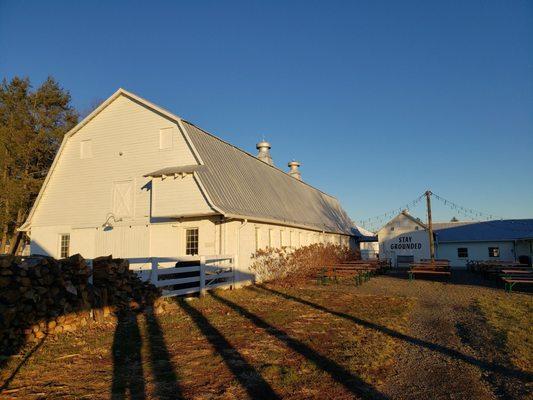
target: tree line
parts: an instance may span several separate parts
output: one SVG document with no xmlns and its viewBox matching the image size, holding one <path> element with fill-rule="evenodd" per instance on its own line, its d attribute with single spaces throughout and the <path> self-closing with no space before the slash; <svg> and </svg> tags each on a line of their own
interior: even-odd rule
<svg viewBox="0 0 533 400">
<path fill-rule="evenodd" d="M 71 97 L 68 91 L 62 88 L 54 78 L 48 77 L 37 89 L 32 86 L 29 78 L 14 77 L 10 80 L 3 79 L 0 88 L 0 219 L 1 236 L 0 241 L 0 254 L 7 252 L 15 253 L 20 252 L 24 241 L 23 234 L 17 230 L 24 222 L 45 178 L 65 134 L 77 124 L 79 115 L 71 103 Z"/>
</svg>

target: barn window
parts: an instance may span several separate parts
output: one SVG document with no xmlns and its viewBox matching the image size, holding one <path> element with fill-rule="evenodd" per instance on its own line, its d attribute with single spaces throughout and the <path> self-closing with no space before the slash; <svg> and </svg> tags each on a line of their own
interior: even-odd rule
<svg viewBox="0 0 533 400">
<path fill-rule="evenodd" d="M 191 229 L 186 229 L 186 255 L 198 255 L 199 251 L 199 229 L 197 228 L 189 228 Z"/>
<path fill-rule="evenodd" d="M 392 227 L 390 229 L 391 232 L 395 230 L 394 229 L 396 228 Z"/>
<path fill-rule="evenodd" d="M 70 234 L 61 234 L 60 237 L 60 258 L 65 258 L 69 257 L 70 247 Z"/>
<path fill-rule="evenodd" d="M 271 229 L 269 229 L 268 244 L 269 248 L 272 248 L 273 246 L 273 230 Z"/>
<path fill-rule="evenodd" d="M 90 140 L 85 140 L 80 142 L 80 158 L 83 159 L 92 158 L 93 155 L 92 150 L 92 141 Z"/>
<path fill-rule="evenodd" d="M 159 148 L 163 150 L 166 149 L 171 149 L 173 144 L 172 140 L 173 134 L 173 128 L 163 128 L 165 129 L 160 129 L 159 144 Z"/>
<path fill-rule="evenodd" d="M 488 247 L 489 257 L 494 257 L 492 258 L 499 257 L 500 253 L 499 251 L 499 247 Z"/>
<path fill-rule="evenodd" d="M 468 248 L 458 248 L 457 250 L 457 254 L 458 258 L 468 258 Z"/>
</svg>

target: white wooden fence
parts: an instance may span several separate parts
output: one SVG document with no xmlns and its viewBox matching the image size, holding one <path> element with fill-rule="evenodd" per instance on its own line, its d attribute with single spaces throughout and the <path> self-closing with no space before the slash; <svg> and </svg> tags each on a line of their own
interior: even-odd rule
<svg viewBox="0 0 533 400">
<path fill-rule="evenodd" d="M 164 297 L 178 296 L 195 293 L 205 294 L 207 290 L 225 286 L 230 286 L 234 284 L 234 264 L 235 258 L 231 255 L 217 255 L 213 256 L 190 256 L 175 258 L 152 258 L 148 260 L 151 263 L 150 280 L 155 286 L 162 288 Z M 185 288 L 179 286 L 187 285 Z M 180 263 L 185 265 L 179 266 Z"/>
</svg>

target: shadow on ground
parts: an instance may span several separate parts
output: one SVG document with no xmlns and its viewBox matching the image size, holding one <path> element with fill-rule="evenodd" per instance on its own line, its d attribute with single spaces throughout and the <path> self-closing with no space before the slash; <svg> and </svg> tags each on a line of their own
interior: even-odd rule
<svg viewBox="0 0 533 400">
<path fill-rule="evenodd" d="M 396 339 L 402 340 L 423 348 L 440 353 L 448 357 L 460 360 L 467 363 L 475 366 L 485 371 L 508 377 L 516 378 L 527 383 L 533 381 L 533 374 L 516 369 L 511 368 L 495 363 L 490 363 L 462 353 L 456 350 L 441 345 L 415 338 L 369 321 L 366 321 L 345 313 L 329 309 L 319 304 L 285 293 L 279 291 L 264 285 L 257 285 L 253 290 L 262 290 L 274 294 L 283 298 L 303 304 L 315 309 L 350 321 L 358 325 L 378 331 Z"/>
<path fill-rule="evenodd" d="M 153 376 L 155 396 L 160 399 L 178 399 L 183 398 L 182 392 L 178 382 L 178 376 L 172 363 L 170 354 L 167 347 L 160 324 L 151 307 L 146 307 L 143 312 L 133 309 L 123 311 L 117 314 L 117 325 L 115 330 L 112 348 L 113 362 L 113 374 L 111 392 L 111 399 L 118 400 L 127 398 L 142 400 L 146 398 L 145 377 L 141 350 L 143 342 L 139 326 L 139 318 L 144 317 L 147 329 L 147 345 L 149 353 L 150 366 Z"/>
</svg>

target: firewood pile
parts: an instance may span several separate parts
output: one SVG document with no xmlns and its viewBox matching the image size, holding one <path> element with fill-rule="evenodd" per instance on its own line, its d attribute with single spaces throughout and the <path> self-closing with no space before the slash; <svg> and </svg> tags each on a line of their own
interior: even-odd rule
<svg viewBox="0 0 533 400">
<path fill-rule="evenodd" d="M 156 313 L 162 311 L 163 304 L 159 298 L 160 294 L 159 289 L 149 283 L 141 281 L 129 268 L 128 261 L 109 257 L 104 257 L 94 260 L 93 284 L 89 283 L 90 270 L 81 255 L 75 255 L 66 259 L 56 260 L 50 257 L 17 257 L 9 256 L 0 256 L 0 354 L 14 354 L 25 342 L 39 340 L 48 335 L 72 331 L 93 322 L 97 322 L 114 313 L 129 308 L 140 310 L 146 307 L 153 307 Z"/>
<path fill-rule="evenodd" d="M 129 270 L 129 264 L 127 260 L 121 259 L 114 259 L 111 256 L 107 257 L 101 257 L 93 260 L 93 283 L 97 297 L 95 301 L 97 308 L 102 308 L 107 315 L 109 306 L 121 309 L 127 308 L 136 310 L 147 306 L 158 305 L 156 300 L 161 294 L 160 290 L 153 285 L 140 280 L 134 272 Z"/>
</svg>

